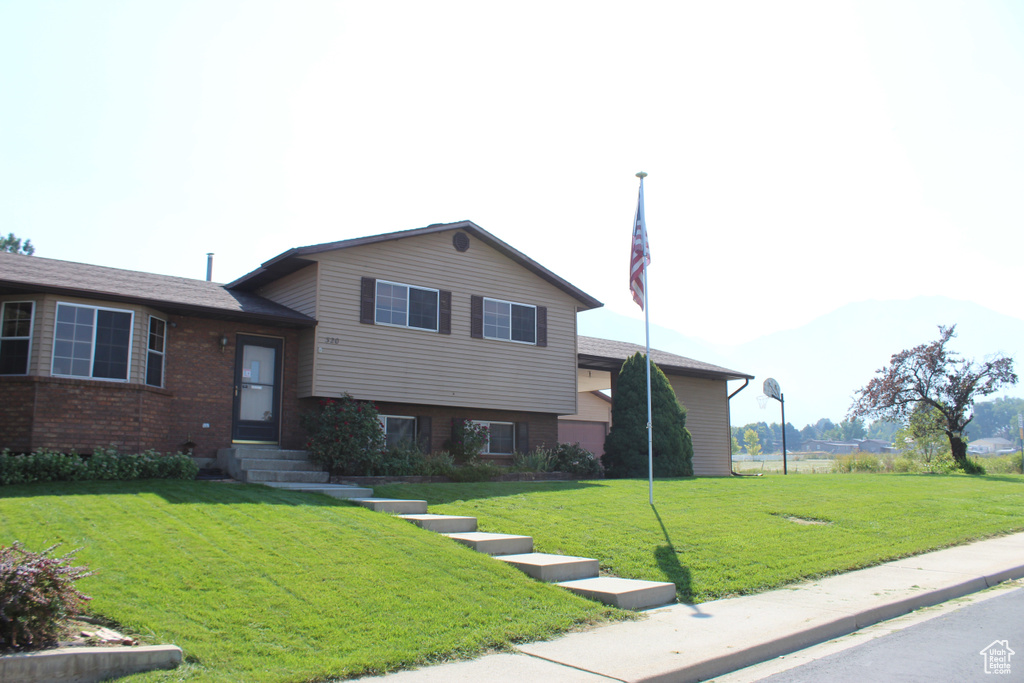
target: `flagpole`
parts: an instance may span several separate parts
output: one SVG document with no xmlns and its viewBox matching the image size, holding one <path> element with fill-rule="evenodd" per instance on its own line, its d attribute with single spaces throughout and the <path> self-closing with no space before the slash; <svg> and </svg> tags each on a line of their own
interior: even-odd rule
<svg viewBox="0 0 1024 683">
<path fill-rule="evenodd" d="M 646 354 L 647 410 L 648 456 L 649 488 L 649 504 L 653 506 L 653 436 L 652 413 L 651 384 L 651 370 L 650 347 L 648 293 L 647 276 L 647 266 L 643 270 L 643 281 L 645 321 Z M 642 203 L 643 191 L 643 180 L 648 174 L 642 171 L 635 174 L 640 180 L 640 194 Z"/>
</svg>

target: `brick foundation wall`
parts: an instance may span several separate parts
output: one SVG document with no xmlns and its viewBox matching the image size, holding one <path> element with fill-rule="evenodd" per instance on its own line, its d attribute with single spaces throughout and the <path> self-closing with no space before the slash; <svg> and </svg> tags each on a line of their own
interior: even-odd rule
<svg viewBox="0 0 1024 683">
<path fill-rule="evenodd" d="M 517 443 L 517 449 L 529 451 L 542 446 L 553 447 L 558 443 L 558 415 L 552 414 L 517 411 L 506 411 L 482 409 L 381 402 L 376 402 L 378 413 L 385 415 L 417 417 L 431 417 L 430 451 L 443 450 L 445 442 L 450 438 L 453 419 L 475 420 L 526 423 L 528 427 L 528 443 L 525 449 Z M 305 399 L 301 401 L 300 410 L 314 410 L 317 406 L 317 399 Z M 511 461 L 511 456 L 496 456 L 488 457 L 493 461 L 504 464 Z"/>
<path fill-rule="evenodd" d="M 0 377 L 0 450 L 7 448 L 15 452 L 25 452 L 31 450 L 33 417 L 33 407 L 35 399 L 35 387 L 31 378 L 21 377 Z"/>
</svg>

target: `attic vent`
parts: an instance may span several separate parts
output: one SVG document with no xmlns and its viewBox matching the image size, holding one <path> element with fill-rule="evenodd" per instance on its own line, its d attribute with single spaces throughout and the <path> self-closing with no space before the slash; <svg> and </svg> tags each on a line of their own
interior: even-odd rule
<svg viewBox="0 0 1024 683">
<path fill-rule="evenodd" d="M 453 237 L 453 244 L 456 250 L 460 252 L 466 252 L 470 246 L 470 241 L 469 236 L 462 232 L 457 232 Z"/>
</svg>

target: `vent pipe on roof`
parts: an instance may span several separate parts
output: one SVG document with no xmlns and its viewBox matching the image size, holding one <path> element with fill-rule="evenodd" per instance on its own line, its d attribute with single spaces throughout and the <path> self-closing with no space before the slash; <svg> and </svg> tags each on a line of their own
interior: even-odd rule
<svg viewBox="0 0 1024 683">
<path fill-rule="evenodd" d="M 212 253 L 207 253 L 207 266 L 206 281 L 212 281 L 212 277 L 213 259 L 214 253 L 210 252 Z"/>
</svg>

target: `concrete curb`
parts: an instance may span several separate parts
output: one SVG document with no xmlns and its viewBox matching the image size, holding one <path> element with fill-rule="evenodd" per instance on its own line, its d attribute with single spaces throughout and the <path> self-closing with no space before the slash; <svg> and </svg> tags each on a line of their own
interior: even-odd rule
<svg viewBox="0 0 1024 683">
<path fill-rule="evenodd" d="M 173 669 L 182 662 L 182 649 L 172 645 L 120 647 L 65 647 L 34 652 L 18 653 L 0 657 L 0 681 L 17 681 L 21 683 L 92 683 L 157 669 Z"/>
</svg>

